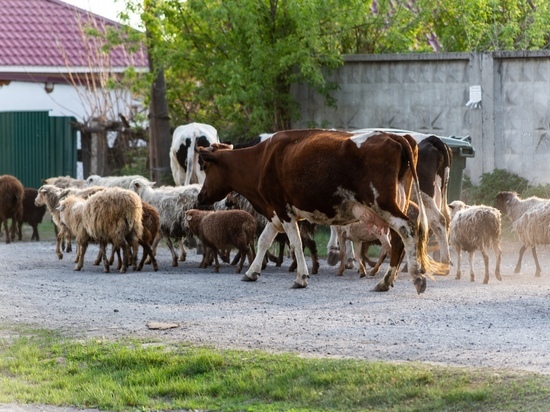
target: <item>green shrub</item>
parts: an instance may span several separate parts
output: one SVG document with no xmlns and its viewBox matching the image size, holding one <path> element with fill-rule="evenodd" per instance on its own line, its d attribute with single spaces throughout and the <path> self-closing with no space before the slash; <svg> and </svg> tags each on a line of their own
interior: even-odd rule
<svg viewBox="0 0 550 412">
<path fill-rule="evenodd" d="M 490 173 L 484 173 L 481 177 L 480 185 L 476 186 L 472 184 L 470 179 L 465 179 L 463 183 L 463 201 L 468 204 L 478 204 L 493 205 L 497 194 L 502 191 L 515 191 L 523 198 L 527 192 L 532 189 L 527 179 L 503 169 L 496 169 Z M 549 194 L 550 192 L 550 186 L 544 186 Z M 543 187 L 541 187 L 539 192 L 543 193 Z"/>
</svg>

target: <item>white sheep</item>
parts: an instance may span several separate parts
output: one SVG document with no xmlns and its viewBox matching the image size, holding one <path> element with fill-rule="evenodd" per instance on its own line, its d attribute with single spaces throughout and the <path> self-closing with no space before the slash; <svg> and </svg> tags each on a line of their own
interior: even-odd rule
<svg viewBox="0 0 550 412">
<path fill-rule="evenodd" d="M 457 266 L 456 279 L 460 279 L 461 275 L 461 251 L 464 250 L 469 253 L 470 281 L 474 283 L 475 279 L 473 268 L 473 256 L 475 251 L 479 250 L 483 256 L 485 271 L 483 283 L 487 284 L 489 280 L 489 257 L 487 251 L 488 248 L 492 248 L 495 254 L 496 259 L 495 270 L 495 276 L 500 282 L 502 279 L 500 273 L 500 266 L 502 250 L 500 245 L 501 235 L 501 214 L 498 209 L 488 206 L 482 205 L 470 206 L 461 201 L 456 201 L 450 202 L 449 206 L 451 213 L 451 221 L 449 241 L 450 245 L 456 249 L 457 255 Z"/>
<path fill-rule="evenodd" d="M 172 242 L 172 238 L 180 240 L 188 236 L 189 232 L 185 225 L 185 211 L 196 207 L 198 204 L 197 198 L 201 188 L 200 184 L 193 184 L 185 186 L 179 186 L 175 187 L 171 186 L 153 187 L 154 183 L 142 178 L 137 178 L 132 181 L 130 185 L 130 189 L 137 193 L 143 201 L 148 203 L 158 210 L 160 218 L 160 228 L 159 235 L 155 241 L 153 247 L 154 255 L 160 239 L 164 237 L 172 256 L 172 266 L 178 266 L 178 255 Z M 182 246 L 182 255 L 180 260 L 184 261 L 186 257 L 185 249 Z"/>
<path fill-rule="evenodd" d="M 536 244 L 549 244 L 548 235 L 544 232 L 548 229 L 546 219 L 548 219 L 547 210 L 550 204 L 550 199 L 546 199 L 533 196 L 522 200 L 516 192 L 503 191 L 498 193 L 496 197 L 495 207 L 510 217 L 514 229 L 523 244 L 520 249 L 517 263 L 514 272 L 518 274 L 521 270 L 522 259 L 527 247 L 531 248 L 536 267 L 535 276 L 538 277 L 541 273 L 541 268 L 538 259 L 536 248 Z M 533 222 L 527 220 L 526 213 Z M 534 211 L 531 213 L 527 212 Z"/>
<path fill-rule="evenodd" d="M 135 270 L 139 240 L 143 233 L 142 217 L 143 213 L 142 201 L 136 193 L 125 189 L 115 187 L 100 191 L 86 199 L 71 195 L 59 201 L 60 220 L 71 232 L 75 236 L 78 247 L 78 260 L 74 270 L 81 270 L 88 243 L 93 242 L 99 243 L 104 265 L 104 271 L 109 273 L 109 263 L 106 252 L 106 245 L 110 243 L 116 248 L 123 249 L 123 257 L 120 272 L 125 273 L 130 261 L 130 247 L 133 252 L 132 262 Z"/>
<path fill-rule="evenodd" d="M 130 189 L 130 185 L 133 180 L 137 179 L 141 179 L 145 180 L 149 182 L 149 180 L 144 177 L 139 175 L 121 176 L 110 176 L 102 177 L 98 175 L 90 175 L 85 181 L 87 186 L 93 186 L 116 187 L 120 187 L 126 189 Z"/>
</svg>

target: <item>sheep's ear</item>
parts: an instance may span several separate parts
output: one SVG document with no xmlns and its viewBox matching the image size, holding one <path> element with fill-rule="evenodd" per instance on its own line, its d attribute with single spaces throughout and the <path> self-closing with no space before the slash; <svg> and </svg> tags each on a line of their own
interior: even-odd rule
<svg viewBox="0 0 550 412">
<path fill-rule="evenodd" d="M 192 220 L 192 216 L 187 214 L 186 215 L 186 220 L 191 221 Z"/>
<path fill-rule="evenodd" d="M 61 204 L 55 209 L 61 212 L 62 211 L 65 209 L 65 205 Z"/>
</svg>

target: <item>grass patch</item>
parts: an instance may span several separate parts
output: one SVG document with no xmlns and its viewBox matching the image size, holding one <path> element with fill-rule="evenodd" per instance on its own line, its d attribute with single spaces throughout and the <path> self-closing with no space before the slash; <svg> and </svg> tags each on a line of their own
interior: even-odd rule
<svg viewBox="0 0 550 412">
<path fill-rule="evenodd" d="M 190 409 L 234 411 L 295 411 L 366 410 L 389 411 L 495 411 L 546 410 L 550 393 L 550 378 L 543 375 L 446 368 L 410 363 L 401 365 L 367 361 L 302 358 L 291 354 L 276 355 L 257 351 L 223 351 L 175 343 L 165 344 L 143 340 L 122 340 L 116 341 L 67 339 L 54 332 L 32 331 L 25 334 L 18 330 L 18 337 L 0 340 L 0 403 L 33 403 L 94 408 L 113 411 Z"/>
</svg>

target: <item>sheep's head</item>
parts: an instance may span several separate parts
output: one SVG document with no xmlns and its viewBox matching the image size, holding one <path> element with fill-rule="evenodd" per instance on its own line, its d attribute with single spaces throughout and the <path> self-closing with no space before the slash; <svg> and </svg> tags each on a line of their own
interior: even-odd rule
<svg viewBox="0 0 550 412">
<path fill-rule="evenodd" d="M 456 200 L 448 204 L 449 210 L 450 208 L 451 220 L 459 211 L 467 209 L 469 206 L 467 205 L 463 202 L 459 200 Z"/>
<path fill-rule="evenodd" d="M 495 204 L 495 208 L 497 208 L 502 213 L 507 213 L 509 205 L 511 201 L 518 198 L 518 196 L 516 192 L 504 191 L 497 193 Z"/>
<path fill-rule="evenodd" d="M 102 178 L 98 175 L 90 175 L 86 180 L 86 185 L 88 186 L 92 186 L 97 185 L 99 181 Z"/>
<path fill-rule="evenodd" d="M 145 179 L 141 178 L 137 178 L 133 180 L 132 180 L 129 186 L 130 190 L 131 190 L 138 194 L 141 194 L 146 187 L 152 187 L 157 183 L 155 182 L 151 182 Z"/>
</svg>

